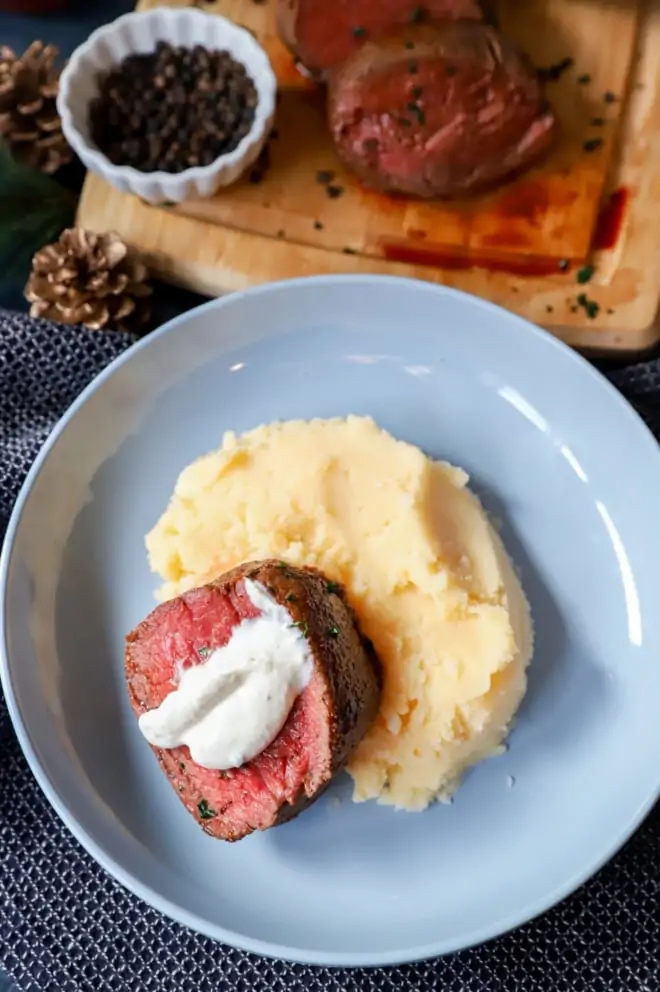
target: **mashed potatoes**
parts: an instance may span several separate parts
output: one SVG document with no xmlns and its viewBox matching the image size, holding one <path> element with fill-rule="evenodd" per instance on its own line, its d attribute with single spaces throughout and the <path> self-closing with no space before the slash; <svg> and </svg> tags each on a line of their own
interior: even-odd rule
<svg viewBox="0 0 660 992">
<path fill-rule="evenodd" d="M 384 691 L 380 714 L 349 765 L 356 801 L 371 799 L 412 810 L 449 796 L 467 767 L 500 751 L 509 725 L 524 692 L 532 641 L 528 606 L 510 563 L 477 498 L 466 487 L 468 478 L 462 470 L 427 458 L 419 449 L 394 439 L 368 418 L 350 417 L 345 420 L 292 421 L 260 427 L 239 437 L 227 432 L 220 450 L 197 460 L 180 474 L 169 507 L 146 539 L 151 567 L 165 579 L 158 598 L 166 599 L 205 582 L 244 560 L 275 556 L 297 565 L 314 565 L 345 585 L 365 633 L 372 639 L 385 669 Z"/>
</svg>

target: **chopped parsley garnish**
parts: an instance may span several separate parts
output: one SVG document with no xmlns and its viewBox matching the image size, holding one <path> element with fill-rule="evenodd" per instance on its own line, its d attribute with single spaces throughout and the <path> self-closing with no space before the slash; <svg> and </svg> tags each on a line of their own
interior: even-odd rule
<svg viewBox="0 0 660 992">
<path fill-rule="evenodd" d="M 411 41 L 406 41 L 405 44 L 405 48 L 409 50 L 415 49 L 414 48 L 414 43 Z"/>
<path fill-rule="evenodd" d="M 422 95 L 423 91 L 423 87 L 417 86 L 412 89 L 412 93 L 413 97 L 418 98 Z"/>
<path fill-rule="evenodd" d="M 398 120 L 399 124 L 404 127 L 408 127 L 412 126 L 412 122 L 407 118 L 403 117 L 399 117 Z"/>
<path fill-rule="evenodd" d="M 450 77 L 456 75 L 458 71 L 456 66 L 452 65 L 447 65 L 446 68 L 446 75 Z"/>
<path fill-rule="evenodd" d="M 288 593 L 286 597 L 285 598 L 286 602 L 292 602 L 290 603 L 296 602 L 296 596 L 292 593 Z"/>
<path fill-rule="evenodd" d="M 603 98 L 605 102 L 610 104 L 616 102 L 616 95 L 611 91 L 605 91 Z"/>
<path fill-rule="evenodd" d="M 341 587 L 338 583 L 333 581 L 329 581 L 326 587 L 328 592 L 332 594 L 336 594 L 340 592 Z"/>
<path fill-rule="evenodd" d="M 413 74 L 417 74 L 418 70 L 418 66 L 416 62 L 410 62 L 408 68 L 409 73 L 415 75 Z"/>
<path fill-rule="evenodd" d="M 601 138 L 588 139 L 588 140 L 584 142 L 583 147 L 586 152 L 591 152 L 595 151 L 600 148 L 603 144 L 603 139 Z"/>
<path fill-rule="evenodd" d="M 334 638 L 338 637 L 340 632 L 338 627 L 337 626 L 333 624 L 328 629 L 328 634 Z"/>
<path fill-rule="evenodd" d="M 421 5 L 414 8 L 411 13 L 409 19 L 411 23 L 419 23 L 425 17 L 426 11 L 424 6 Z"/>
<path fill-rule="evenodd" d="M 366 36 L 367 32 L 365 28 L 361 26 L 357 26 L 352 29 L 352 33 L 355 38 L 363 38 Z"/>
<path fill-rule="evenodd" d="M 606 122 L 604 118 L 600 117 L 593 117 L 590 122 L 592 126 L 599 127 L 604 126 Z"/>
<path fill-rule="evenodd" d="M 577 82 L 582 85 L 588 85 L 591 81 L 591 76 L 586 73 L 581 75 L 577 78 Z"/>
<path fill-rule="evenodd" d="M 594 273 L 594 267 L 590 265 L 586 265 L 579 269 L 576 275 L 577 283 L 584 284 L 590 281 Z"/>
<path fill-rule="evenodd" d="M 357 251 L 354 249 L 350 247 L 346 247 L 342 248 L 342 253 L 349 255 L 356 255 Z"/>
<path fill-rule="evenodd" d="M 317 220 L 314 223 L 314 229 L 317 230 L 323 230 L 323 223 Z"/>
<path fill-rule="evenodd" d="M 326 186 L 326 195 L 331 199 L 335 199 L 341 196 L 344 191 L 343 187 L 336 185 L 330 185 Z"/>
<path fill-rule="evenodd" d="M 185 767 L 185 763 L 182 761 L 178 761 L 178 766 L 181 771 L 184 771 L 186 766 Z"/>
<path fill-rule="evenodd" d="M 334 179 L 335 173 L 329 170 L 319 170 L 316 174 L 316 178 L 317 182 L 323 185 L 327 185 L 329 183 Z"/>
<path fill-rule="evenodd" d="M 419 123 L 424 125 L 425 121 L 425 115 L 422 107 L 417 104 L 412 103 L 408 105 L 407 109 L 416 116 Z"/>
<path fill-rule="evenodd" d="M 594 300 L 589 299 L 586 294 L 582 293 L 578 295 L 577 300 L 578 305 L 583 308 L 589 318 L 594 319 L 597 315 L 600 309 L 600 305 Z"/>
<path fill-rule="evenodd" d="M 201 659 L 206 659 L 209 655 L 211 653 L 211 649 L 207 646 L 203 645 L 203 646 L 198 647 L 197 652 Z"/>
<path fill-rule="evenodd" d="M 307 638 L 309 631 L 309 626 L 307 622 L 303 621 L 297 621 L 289 625 L 294 628 L 299 628 L 303 636 Z"/>
<path fill-rule="evenodd" d="M 205 820 L 213 819 L 217 816 L 217 812 L 209 807 L 208 801 L 204 798 L 203 798 L 198 802 L 197 807 L 200 819 Z"/>
<path fill-rule="evenodd" d="M 559 80 L 563 74 L 571 68 L 574 64 L 574 59 L 570 57 L 565 57 L 553 65 L 546 67 L 542 67 L 538 69 L 538 74 L 542 82 L 553 82 Z"/>
<path fill-rule="evenodd" d="M 288 568 L 288 563 L 283 561 L 279 561 L 276 566 L 281 569 L 285 569 Z"/>
</svg>

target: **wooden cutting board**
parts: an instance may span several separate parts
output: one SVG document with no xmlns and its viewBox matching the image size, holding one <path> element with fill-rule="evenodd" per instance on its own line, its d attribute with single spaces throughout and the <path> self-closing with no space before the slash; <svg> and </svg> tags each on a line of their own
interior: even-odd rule
<svg viewBox="0 0 660 992">
<path fill-rule="evenodd" d="M 638 351 L 655 344 L 660 258 L 660 180 L 655 174 L 660 152 L 660 0 L 566 0 L 502 1 L 501 28 L 531 54 L 536 65 L 550 67 L 570 57 L 574 61 L 547 89 L 563 128 L 557 151 L 540 168 L 491 195 L 462 203 L 422 203 L 369 193 L 338 165 L 325 126 L 323 93 L 300 74 L 274 32 L 273 0 L 217 0 L 197 6 L 223 14 L 253 30 L 269 53 L 280 83 L 280 105 L 267 166 L 211 199 L 176 206 L 151 207 L 113 189 L 96 176 L 88 175 L 79 207 L 78 223 L 94 230 L 114 229 L 148 256 L 158 274 L 202 292 L 216 294 L 265 281 L 321 272 L 376 272 L 406 275 L 451 285 L 493 300 L 547 327 L 576 346 L 618 351 Z M 595 272 L 587 284 L 577 283 L 587 261 Z M 332 172 L 333 198 L 317 173 Z M 141 9 L 155 6 L 159 0 L 140 0 Z M 189 6 L 193 0 L 170 0 L 172 6 Z"/>
</svg>

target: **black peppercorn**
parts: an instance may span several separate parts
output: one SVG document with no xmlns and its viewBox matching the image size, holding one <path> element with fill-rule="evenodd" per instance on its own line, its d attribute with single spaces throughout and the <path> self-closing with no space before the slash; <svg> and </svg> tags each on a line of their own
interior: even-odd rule
<svg viewBox="0 0 660 992">
<path fill-rule="evenodd" d="M 159 170 L 175 173 L 200 165 L 209 165 L 220 155 L 234 150 L 251 129 L 258 100 L 256 88 L 245 68 L 226 51 L 210 51 L 199 45 L 187 48 L 160 41 L 152 53 L 129 55 L 116 67 L 97 79 L 99 94 L 89 105 L 89 121 L 92 140 L 113 163 L 130 165 L 144 172 Z"/>
</svg>

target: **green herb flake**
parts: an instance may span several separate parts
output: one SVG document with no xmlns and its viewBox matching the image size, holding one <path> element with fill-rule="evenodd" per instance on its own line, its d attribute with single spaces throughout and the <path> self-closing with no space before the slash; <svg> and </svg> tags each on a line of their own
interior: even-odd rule
<svg viewBox="0 0 660 992">
<path fill-rule="evenodd" d="M 424 6 L 421 5 L 414 8 L 411 13 L 409 19 L 411 23 L 417 23 L 421 22 L 424 18 L 426 14 L 426 10 Z"/>
<path fill-rule="evenodd" d="M 277 567 L 281 569 L 285 569 L 288 568 L 288 563 L 284 561 L 280 561 L 277 563 Z"/>
<path fill-rule="evenodd" d="M 587 152 L 593 152 L 597 150 L 602 147 L 604 142 L 602 138 L 594 138 L 588 140 L 583 143 L 583 149 Z"/>
<path fill-rule="evenodd" d="M 214 818 L 218 815 L 216 811 L 209 807 L 208 801 L 203 797 L 197 804 L 198 813 L 201 820 L 209 820 Z"/>
<path fill-rule="evenodd" d="M 403 117 L 399 117 L 398 120 L 399 124 L 404 127 L 408 127 L 412 126 L 412 122 L 407 118 Z"/>
<path fill-rule="evenodd" d="M 580 284 L 584 284 L 590 281 L 594 273 L 594 267 L 590 265 L 586 265 L 579 269 L 576 275 L 577 282 Z"/>
<path fill-rule="evenodd" d="M 328 170 L 318 170 L 316 174 L 316 179 L 318 183 L 322 185 L 326 185 L 334 180 L 335 172 Z"/>
<path fill-rule="evenodd" d="M 417 104 L 409 104 L 407 109 L 416 116 L 419 123 L 421 124 L 425 124 L 425 115 L 422 107 Z"/>
<path fill-rule="evenodd" d="M 445 72 L 448 77 L 452 77 L 457 74 L 458 70 L 456 66 L 450 64 L 446 66 Z"/>
<path fill-rule="evenodd" d="M 350 247 L 346 247 L 342 248 L 342 253 L 348 255 L 356 255 L 357 251 L 354 249 Z"/>
<path fill-rule="evenodd" d="M 353 37 L 358 38 L 362 38 L 366 37 L 367 32 L 365 28 L 361 26 L 357 26 L 352 29 L 352 33 Z"/>
<path fill-rule="evenodd" d="M 199 656 L 202 660 L 206 659 L 210 655 L 211 651 L 210 647 L 204 645 L 197 648 L 197 652 Z"/>
<path fill-rule="evenodd" d="M 414 43 L 411 41 L 406 41 L 404 46 L 407 50 L 411 50 L 414 49 Z"/>
<path fill-rule="evenodd" d="M 616 102 L 616 95 L 611 91 L 606 91 L 603 96 L 604 102 L 610 104 Z"/>
<path fill-rule="evenodd" d="M 418 72 L 418 66 L 416 62 L 410 62 L 408 68 L 409 73 L 413 75 L 417 74 Z"/>
<path fill-rule="evenodd" d="M 590 122 L 591 126 L 598 127 L 604 126 L 606 122 L 603 117 L 593 117 Z"/>
<path fill-rule="evenodd" d="M 583 85 L 587 85 L 592 82 L 592 78 L 589 74 L 585 73 L 585 74 L 580 75 L 577 79 L 578 84 Z"/>
<path fill-rule="evenodd" d="M 600 305 L 594 300 L 589 299 L 585 293 L 582 293 L 577 296 L 577 302 L 579 306 L 583 308 L 586 314 L 590 319 L 594 319 L 600 311 Z"/>
<path fill-rule="evenodd" d="M 181 772 L 185 771 L 185 763 L 182 761 L 178 761 L 178 766 Z"/>
<path fill-rule="evenodd" d="M 309 633 L 309 624 L 305 621 L 297 621 L 289 625 L 293 628 L 298 628 L 301 632 L 304 637 L 307 637 Z"/>
<path fill-rule="evenodd" d="M 338 198 L 343 195 L 344 191 L 344 187 L 337 185 L 327 185 L 326 188 L 326 193 L 329 199 L 334 199 Z"/>
<path fill-rule="evenodd" d="M 338 626 L 334 625 L 329 625 L 328 632 L 329 636 L 336 638 L 338 637 L 340 632 Z"/>
<path fill-rule="evenodd" d="M 163 200 L 165 201 L 161 201 L 160 206 L 163 207 L 171 207 L 176 206 L 176 201 L 168 200 Z"/>
<path fill-rule="evenodd" d="M 423 92 L 423 88 L 419 86 L 417 86 L 412 89 L 412 93 L 413 97 L 417 98 L 421 97 L 421 96 Z"/>
<path fill-rule="evenodd" d="M 329 581 L 326 586 L 328 593 L 333 594 L 337 594 L 340 592 L 341 588 L 340 584 L 333 581 Z"/>
<path fill-rule="evenodd" d="M 286 597 L 285 596 L 285 601 L 288 602 L 292 603 L 297 601 L 296 596 L 292 593 L 288 593 Z"/>
</svg>

